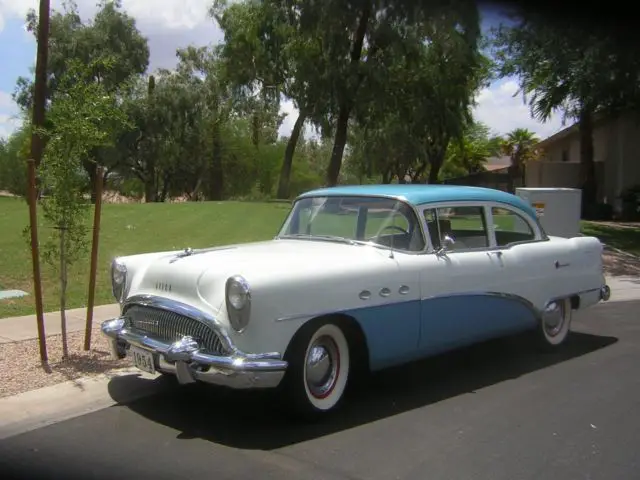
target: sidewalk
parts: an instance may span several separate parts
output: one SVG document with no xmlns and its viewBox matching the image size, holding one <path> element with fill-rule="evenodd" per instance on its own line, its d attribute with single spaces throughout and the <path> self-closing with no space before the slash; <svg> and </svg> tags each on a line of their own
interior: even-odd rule
<svg viewBox="0 0 640 480">
<path fill-rule="evenodd" d="M 23 316 L 4 318 L 0 318 L 0 344 L 26 340 L 30 339 L 37 338 L 37 329 L 36 314 Z M 86 322 L 86 308 L 79 308 L 67 310 L 67 333 L 84 330 Z M 108 304 L 110 305 L 95 306 L 93 310 L 93 326 L 96 327 L 100 325 L 102 321 L 118 316 L 120 312 L 118 304 Z M 47 336 L 60 334 L 60 311 L 44 313 L 45 333 Z"/>
<path fill-rule="evenodd" d="M 636 276 L 607 276 L 606 279 L 607 283 L 611 289 L 611 296 L 609 302 L 614 301 L 619 301 L 640 300 L 640 277 Z"/>
</svg>

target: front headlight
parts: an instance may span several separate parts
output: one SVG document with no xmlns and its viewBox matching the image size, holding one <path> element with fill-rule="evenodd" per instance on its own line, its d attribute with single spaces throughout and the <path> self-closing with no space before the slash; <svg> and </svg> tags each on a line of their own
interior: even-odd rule
<svg viewBox="0 0 640 480">
<path fill-rule="evenodd" d="M 231 325 L 237 332 L 241 332 L 247 325 L 250 319 L 251 295 L 250 287 L 247 281 L 242 276 L 236 275 L 227 279 L 226 286 L 226 301 L 229 318 Z"/>
<path fill-rule="evenodd" d="M 125 265 L 117 258 L 112 261 L 111 268 L 112 291 L 114 296 L 118 302 L 122 302 L 124 298 L 125 289 L 127 277 L 127 269 Z"/>
</svg>

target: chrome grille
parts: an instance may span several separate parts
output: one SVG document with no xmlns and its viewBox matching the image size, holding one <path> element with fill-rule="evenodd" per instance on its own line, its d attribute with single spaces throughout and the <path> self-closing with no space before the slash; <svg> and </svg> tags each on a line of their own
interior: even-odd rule
<svg viewBox="0 0 640 480">
<path fill-rule="evenodd" d="M 223 355 L 228 353 L 216 332 L 209 326 L 192 318 L 171 311 L 140 305 L 130 305 L 124 315 L 127 320 L 128 327 L 156 339 L 167 342 L 174 342 L 185 336 L 192 336 L 208 353 Z"/>
</svg>

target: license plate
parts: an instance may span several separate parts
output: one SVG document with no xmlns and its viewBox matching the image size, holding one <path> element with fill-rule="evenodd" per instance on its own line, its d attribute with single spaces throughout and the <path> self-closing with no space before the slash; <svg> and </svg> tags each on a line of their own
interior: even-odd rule
<svg viewBox="0 0 640 480">
<path fill-rule="evenodd" d="M 146 350 L 131 346 L 130 353 L 133 359 L 134 365 L 141 370 L 147 372 L 151 374 L 155 374 L 155 369 L 153 355 L 152 353 Z"/>
</svg>

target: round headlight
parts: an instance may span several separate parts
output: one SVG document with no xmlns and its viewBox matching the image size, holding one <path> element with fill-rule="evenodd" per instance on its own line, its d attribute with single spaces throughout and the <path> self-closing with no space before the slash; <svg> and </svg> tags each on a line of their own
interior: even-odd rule
<svg viewBox="0 0 640 480">
<path fill-rule="evenodd" d="M 120 302 L 122 301 L 125 289 L 126 280 L 127 274 L 127 269 L 125 265 L 117 259 L 114 259 L 112 263 L 111 268 L 112 291 L 115 298 Z"/>
<path fill-rule="evenodd" d="M 240 276 L 232 276 L 227 282 L 227 296 L 228 302 L 235 310 L 242 310 L 248 303 L 250 295 L 250 289 L 246 280 Z"/>
<path fill-rule="evenodd" d="M 112 280 L 114 284 L 119 285 L 125 282 L 127 270 L 125 265 L 121 263 L 116 259 L 113 263 L 112 268 Z"/>
</svg>

